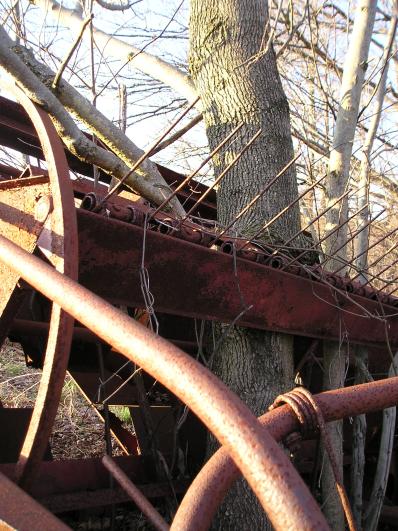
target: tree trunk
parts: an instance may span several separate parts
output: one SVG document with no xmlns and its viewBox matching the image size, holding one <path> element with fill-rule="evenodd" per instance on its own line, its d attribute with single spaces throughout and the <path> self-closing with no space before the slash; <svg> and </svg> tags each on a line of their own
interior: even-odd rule
<svg viewBox="0 0 398 531">
<path fill-rule="evenodd" d="M 360 156 L 361 164 L 357 195 L 357 209 L 365 207 L 359 216 L 358 229 L 362 229 L 355 241 L 356 268 L 361 272 L 358 280 L 363 283 L 367 282 L 368 276 L 366 271 L 368 266 L 369 226 L 366 226 L 370 216 L 369 200 L 370 184 L 371 155 L 375 138 L 382 112 L 390 59 L 397 26 L 397 18 L 395 14 L 391 19 L 386 44 L 383 51 L 381 76 L 377 88 L 371 96 L 374 100 L 373 113 L 370 124 Z M 353 426 L 353 434 L 351 476 L 351 492 L 353 513 L 358 529 L 362 529 L 363 495 L 363 482 L 365 470 L 365 448 L 367 423 L 365 414 L 354 417 Z M 379 492 L 384 494 L 376 501 L 371 496 L 371 505 L 375 504 L 371 519 L 370 529 L 376 529 L 388 478 L 389 460 L 384 458 L 387 451 L 383 451 L 379 455 L 378 471 L 380 462 L 388 465 L 386 473 L 384 468 L 380 476 L 386 483 L 379 486 Z M 383 417 L 383 434 L 387 432 L 391 423 L 392 411 L 396 409 L 391 407 L 391 411 L 385 410 Z M 361 363 L 367 366 L 368 351 L 366 347 L 357 346 L 357 358 L 360 358 Z M 365 383 L 363 371 L 358 367 L 359 359 L 355 369 L 355 383 Z M 388 441 L 385 447 L 389 448 Z M 386 440 L 390 441 L 388 435 Z"/>
<path fill-rule="evenodd" d="M 323 449 L 323 461 L 321 481 L 323 506 L 323 511 L 331 528 L 336 531 L 344 531 L 344 516 L 342 508 L 341 501 L 336 489 L 334 474 L 326 451 Z M 347 353 L 346 346 L 333 341 L 325 341 L 323 344 L 323 366 L 324 370 L 323 381 L 323 391 L 344 387 L 345 365 Z M 327 424 L 329 435 L 334 451 L 337 464 L 343 478 L 343 425 L 342 421 L 336 421 Z"/>
<path fill-rule="evenodd" d="M 369 47 L 375 18 L 377 0 L 361 0 L 358 6 L 349 46 L 346 56 L 341 87 L 340 104 L 337 115 L 332 149 L 330 155 L 326 190 L 329 203 L 335 201 L 345 190 L 349 182 L 350 164 L 362 89 L 367 63 Z M 325 466 L 322 476 L 322 495 L 324 503 L 324 512 L 330 526 L 333 530 L 339 531 L 344 529 L 344 518 L 340 499 L 336 491 L 334 477 L 328 460 L 324 453 Z M 324 342 L 324 390 L 344 387 L 345 358 L 347 355 L 346 346 L 333 342 Z M 335 255 L 341 259 L 332 259 L 325 265 L 331 272 L 340 269 L 342 260 L 347 260 L 347 249 L 341 246 L 347 241 L 347 223 L 342 228 L 334 233 L 325 243 L 326 256 Z M 326 231 L 332 231 L 348 218 L 348 200 L 344 199 L 343 204 L 339 203 L 326 213 Z M 329 428 L 332 444 L 341 473 L 343 477 L 343 459 L 342 420 L 331 424 Z"/>
<path fill-rule="evenodd" d="M 332 149 L 330 153 L 327 183 L 327 195 L 330 203 L 340 196 L 346 189 L 349 178 L 353 143 L 356 129 L 360 101 L 368 57 L 368 53 L 375 19 L 377 0 L 361 0 L 358 6 L 349 46 L 346 56 L 340 93 L 340 103 L 336 119 L 335 130 Z M 343 208 L 339 203 L 326 214 L 327 225 L 326 230 L 331 231 L 338 225 L 346 220 L 348 209 L 348 200 L 344 199 Z M 326 254 L 331 255 L 346 242 L 348 226 L 344 226 L 325 242 Z M 330 271 L 340 268 L 341 264 L 338 260 L 331 260 L 327 266 Z M 344 260 L 346 256 L 346 249 L 342 248 L 337 254 Z"/>
<path fill-rule="evenodd" d="M 244 124 L 236 141 L 213 161 L 216 175 L 220 173 L 232 158 L 259 128 L 263 129 L 260 137 L 223 180 L 218 191 L 218 217 L 222 225 L 229 223 L 239 212 L 293 157 L 288 104 L 280 80 L 272 47 L 248 67 L 247 61 L 259 52 L 268 17 L 267 3 L 262 0 L 225 0 L 219 3 L 211 0 L 193 0 L 191 4 L 190 23 L 190 67 L 193 80 L 201 98 L 210 148 L 216 147 L 239 122 Z M 218 325 L 217 334 L 221 340 L 215 353 L 214 371 L 258 415 L 266 410 L 277 394 L 289 390 L 293 385 L 292 339 L 285 335 Z M 296 172 L 293 166 L 246 215 L 241 218 L 234 228 L 246 236 L 252 236 L 263 224 L 297 196 Z M 267 521 L 246 484 L 241 481 L 229 494 L 218 514 L 216 524 L 217 529 L 263 529 L 268 527 Z M 299 211 L 297 204 L 273 226 L 272 236 L 282 240 L 293 235 L 299 228 Z M 242 305 L 256 304 L 256 300 L 247 300 L 242 292 Z"/>
</svg>

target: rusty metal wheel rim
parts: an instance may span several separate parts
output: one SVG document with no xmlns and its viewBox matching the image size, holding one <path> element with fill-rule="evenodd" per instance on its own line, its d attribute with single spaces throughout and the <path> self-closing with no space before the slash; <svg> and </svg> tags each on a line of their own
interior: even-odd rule
<svg viewBox="0 0 398 531">
<path fill-rule="evenodd" d="M 78 257 L 77 238 L 77 226 L 73 194 L 69 176 L 69 170 L 62 144 L 47 113 L 35 104 L 15 85 L 12 90 L 18 101 L 24 108 L 37 132 L 46 159 L 52 197 L 53 214 L 48 218 L 49 224 L 45 229 L 50 239 L 48 243 L 51 251 L 51 259 L 57 271 L 77 280 Z M 49 334 L 45 355 L 44 367 L 32 416 L 16 467 L 16 479 L 23 488 L 28 489 L 43 457 L 53 427 L 68 363 L 74 320 L 56 304 L 52 305 Z"/>
<path fill-rule="evenodd" d="M 119 352 L 123 354 L 165 385 L 178 397 L 185 402 L 225 446 L 253 489 L 276 529 L 293 529 L 302 528 L 319 531 L 329 529 L 319 508 L 302 479 L 279 446 L 248 409 L 234 394 L 211 373 L 192 358 L 165 340 L 155 335 L 99 297 L 70 279 L 60 274 L 39 259 L 20 248 L 4 237 L 0 236 L 0 259 L 15 270 L 41 293 L 59 304 L 80 322 Z"/>
</svg>

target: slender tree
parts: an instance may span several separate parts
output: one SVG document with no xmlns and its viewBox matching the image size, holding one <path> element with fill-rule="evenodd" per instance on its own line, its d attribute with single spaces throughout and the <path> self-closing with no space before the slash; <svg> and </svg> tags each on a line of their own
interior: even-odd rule
<svg viewBox="0 0 398 531">
<path fill-rule="evenodd" d="M 377 0 L 361 0 L 359 3 L 344 67 L 340 93 L 340 103 L 336 119 L 334 138 L 329 160 L 329 167 L 326 190 L 329 202 L 333 201 L 345 191 L 349 181 L 351 158 L 362 90 L 376 11 Z M 322 488 L 325 514 L 332 529 L 339 530 L 344 528 L 344 516 L 340 500 L 335 488 L 335 479 L 330 462 L 325 452 L 323 457 Z M 325 389 L 344 387 L 344 379 L 347 353 L 345 344 L 342 340 L 340 343 L 324 342 L 324 361 L 323 365 L 324 375 L 323 381 Z M 347 239 L 347 224 L 345 224 L 326 241 L 325 249 L 328 256 L 336 254 L 336 259 L 328 261 L 327 268 L 332 271 L 342 267 L 339 259 L 347 260 L 347 251 L 344 245 Z M 329 431 L 338 464 L 343 474 L 343 444 L 342 421 L 329 424 Z M 326 231 L 332 231 L 348 217 L 348 199 L 329 210 L 326 217 Z"/>
</svg>

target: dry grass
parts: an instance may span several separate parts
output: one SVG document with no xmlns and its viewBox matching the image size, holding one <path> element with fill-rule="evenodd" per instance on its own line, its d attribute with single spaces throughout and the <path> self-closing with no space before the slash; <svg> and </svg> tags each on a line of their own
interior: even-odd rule
<svg viewBox="0 0 398 531">
<path fill-rule="evenodd" d="M 92 457 L 98 457 L 104 455 L 105 450 L 104 431 L 104 425 L 81 394 L 71 378 L 67 375 L 63 389 L 60 403 L 50 443 L 54 459 L 64 459 Z M 41 374 L 41 370 L 31 368 L 26 366 L 23 352 L 18 344 L 6 342 L 0 353 L 0 400 L 5 407 L 33 407 L 35 402 Z"/>
</svg>

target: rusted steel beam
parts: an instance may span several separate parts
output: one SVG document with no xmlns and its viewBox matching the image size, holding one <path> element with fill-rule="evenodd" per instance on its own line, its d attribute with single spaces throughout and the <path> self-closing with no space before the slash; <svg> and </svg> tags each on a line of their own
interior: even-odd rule
<svg viewBox="0 0 398 531">
<path fill-rule="evenodd" d="M 96 508 L 103 508 L 107 506 L 129 502 L 131 500 L 127 493 L 121 488 L 112 488 L 97 489 L 93 491 L 84 491 L 67 493 L 60 495 L 55 494 L 50 496 L 37 499 L 41 504 L 53 513 L 62 513 L 70 511 L 81 510 Z M 187 489 L 186 481 L 181 480 L 170 483 L 158 483 L 139 485 L 140 490 L 148 498 L 163 498 L 169 495 L 171 484 L 176 494 L 181 494 Z"/>
<path fill-rule="evenodd" d="M 49 331 L 49 323 L 22 319 L 15 319 L 10 327 L 10 335 L 17 337 L 22 334 L 28 334 L 34 336 L 42 337 L 47 335 Z M 80 326 L 75 326 L 73 330 L 73 340 L 81 342 L 94 344 L 99 342 L 99 338 L 92 332 L 88 329 Z M 197 342 L 184 340 L 174 339 L 167 337 L 164 338 L 177 346 L 186 352 L 193 353 L 197 348 Z"/>
<path fill-rule="evenodd" d="M 171 528 L 180 531 L 186 531 L 190 530 L 201 531 L 208 529 L 215 513 L 226 493 L 233 483 L 240 475 L 239 471 L 233 462 L 226 449 L 221 448 L 208 461 L 196 477 L 185 495 L 177 512 Z M 388 407 L 395 406 L 398 402 L 398 377 L 321 393 L 314 396 L 326 422 L 380 410 Z M 284 440 L 289 433 L 300 429 L 299 421 L 289 406 L 285 405 L 266 413 L 259 419 L 262 424 L 277 441 Z"/>
<path fill-rule="evenodd" d="M 45 530 L 60 531 L 66 531 L 71 529 L 63 523 L 17 486 L 9 479 L 0 473 L 0 528 L 5 530 L 16 529 L 19 531 L 41 531 Z"/>
<path fill-rule="evenodd" d="M 384 345 L 386 340 L 385 323 L 377 317 L 371 318 L 368 314 L 380 315 L 380 303 L 353 294 L 345 296 L 324 284 L 253 262 L 237 258 L 237 274 L 242 295 L 246 304 L 252 306 L 237 322 L 242 326 L 286 332 L 310 337 L 336 339 L 340 337 L 342 319 L 351 342 L 369 345 Z M 145 266 L 148 270 L 155 309 L 159 311 L 196 318 L 232 322 L 242 311 L 242 304 L 234 272 L 234 260 L 232 256 L 156 232 L 146 231 Z M 80 255 L 79 278 L 80 283 L 101 296 L 116 303 L 140 307 L 144 305 L 139 274 L 141 263 L 144 232 L 142 228 L 79 210 L 78 214 L 79 242 Z M 385 314 L 388 318 L 389 339 L 392 345 L 398 345 L 398 318 L 394 307 L 384 306 Z M 361 305 L 368 313 L 360 310 Z"/>
<path fill-rule="evenodd" d="M 110 505 L 114 503 L 124 503 L 129 501 L 129 497 L 122 489 L 109 489 L 109 475 L 100 458 L 88 458 L 41 462 L 39 472 L 32 485 L 32 495 L 39 503 L 55 513 Z M 153 468 L 150 459 L 145 456 L 113 457 L 119 468 L 135 482 L 146 497 L 151 498 L 162 498 L 170 494 L 170 483 L 153 483 Z M 183 480 L 172 481 L 172 486 L 177 495 L 185 492 L 188 486 L 188 480 Z M 16 466 L 11 464 L 0 465 L 0 473 L 12 480 Z"/>
<path fill-rule="evenodd" d="M 44 295 L 63 307 L 69 314 L 93 331 L 128 358 L 136 363 L 167 387 L 191 409 L 225 446 L 253 489 L 275 529 L 302 528 L 319 531 L 327 529 L 327 524 L 320 510 L 305 484 L 296 471 L 285 454 L 274 440 L 260 425 L 248 408 L 222 383 L 209 371 L 193 359 L 121 312 L 72 280 L 62 275 L 37 258 L 30 255 L 0 235 L 0 259 L 17 272 Z"/>
<path fill-rule="evenodd" d="M 15 463 L 18 459 L 32 414 L 33 408 L 22 408 L 0 407 L 0 426 L 3 426 L 2 433 L 0 440 L 0 463 Z M 47 460 L 51 458 L 51 451 L 49 445 L 43 459 Z"/>
</svg>

